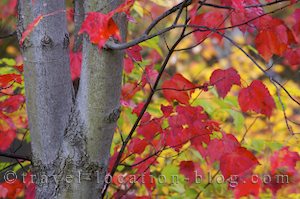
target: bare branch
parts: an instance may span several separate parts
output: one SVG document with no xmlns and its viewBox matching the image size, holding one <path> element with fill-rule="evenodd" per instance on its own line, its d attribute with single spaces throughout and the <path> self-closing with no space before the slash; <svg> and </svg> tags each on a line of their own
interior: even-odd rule
<svg viewBox="0 0 300 199">
<path fill-rule="evenodd" d="M 0 156 L 9 158 L 14 159 L 19 159 L 29 161 L 31 162 L 31 158 L 28 156 L 19 155 L 12 153 L 4 152 L 0 152 Z"/>
<path fill-rule="evenodd" d="M 0 35 L 0 39 L 5 39 L 16 35 L 16 31 L 13 31 L 13 32 L 6 35 Z"/>
</svg>

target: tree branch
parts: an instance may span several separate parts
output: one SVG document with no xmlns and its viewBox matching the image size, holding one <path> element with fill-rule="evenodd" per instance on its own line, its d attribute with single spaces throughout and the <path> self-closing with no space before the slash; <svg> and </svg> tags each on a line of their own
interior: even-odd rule
<svg viewBox="0 0 300 199">
<path fill-rule="evenodd" d="M 14 31 L 6 35 L 0 35 L 0 39 L 5 39 L 13 36 L 16 35 L 16 31 Z"/>
<path fill-rule="evenodd" d="M 82 0 L 74 0 L 74 21 L 75 25 L 74 36 L 74 42 L 73 51 L 76 52 L 81 51 L 83 39 L 83 35 L 81 34 L 80 36 L 78 33 L 81 27 L 82 23 L 84 19 L 84 1 Z"/>
<path fill-rule="evenodd" d="M 29 161 L 31 162 L 31 158 L 29 156 L 19 155 L 12 153 L 4 152 L 0 152 L 0 156 L 13 159 L 19 159 Z"/>
</svg>

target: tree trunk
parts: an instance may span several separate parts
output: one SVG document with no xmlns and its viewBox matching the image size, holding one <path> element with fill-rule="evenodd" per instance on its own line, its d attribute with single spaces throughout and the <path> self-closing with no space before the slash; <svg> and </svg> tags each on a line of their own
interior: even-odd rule
<svg viewBox="0 0 300 199">
<path fill-rule="evenodd" d="M 100 52 L 97 46 L 91 44 L 86 36 L 83 42 L 83 59 L 80 84 L 77 99 L 74 99 L 74 95 L 69 68 L 69 39 L 66 26 L 65 2 L 60 0 L 44 1 L 19 0 L 19 21 L 18 32 L 19 38 L 29 24 L 40 15 L 45 16 L 32 31 L 21 47 L 24 59 L 26 101 L 31 135 L 33 168 L 34 175 L 33 179 L 37 186 L 36 198 L 99 198 L 107 169 L 111 144 L 120 110 L 119 102 L 120 98 L 123 58 L 123 52 L 103 49 Z M 84 0 L 85 12 L 100 11 L 106 13 L 120 5 L 120 0 L 111 2 L 107 0 Z M 126 16 L 119 14 L 116 18 L 124 40 L 126 33 Z"/>
</svg>

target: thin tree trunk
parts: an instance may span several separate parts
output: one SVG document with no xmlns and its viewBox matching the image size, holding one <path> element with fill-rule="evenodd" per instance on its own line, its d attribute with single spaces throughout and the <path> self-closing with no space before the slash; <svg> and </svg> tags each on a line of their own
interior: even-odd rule
<svg viewBox="0 0 300 199">
<path fill-rule="evenodd" d="M 26 0 L 19 0 L 19 18 L 18 31 L 19 39 L 29 23 L 30 24 L 37 16 L 56 12 L 53 16 L 46 17 L 38 24 L 30 35 L 25 40 L 21 47 L 23 51 L 26 100 L 27 109 L 31 138 L 33 170 L 37 176 L 33 179 L 37 184 L 37 198 L 47 197 L 53 195 L 55 191 L 55 184 L 52 175 L 58 172 L 55 165 L 59 151 L 61 147 L 65 128 L 67 127 L 68 115 L 71 109 L 73 102 L 73 91 L 69 67 L 69 55 L 68 48 L 69 38 L 66 26 L 66 20 L 65 5 L 64 1 L 58 0 L 53 0 L 49 1 L 43 0 L 36 1 Z M 41 175 L 47 176 L 48 182 L 42 182 Z"/>
<path fill-rule="evenodd" d="M 74 42 L 73 51 L 76 52 L 81 51 L 83 38 L 83 35 L 79 35 L 78 33 L 81 27 L 81 25 L 84 19 L 84 0 L 74 0 L 74 21 L 75 25 L 74 36 Z"/>
<path fill-rule="evenodd" d="M 120 110 L 119 102 L 120 98 L 123 60 L 123 52 L 103 49 L 100 52 L 97 46 L 91 44 L 86 36 L 83 42 L 83 59 L 81 79 L 78 96 L 75 101 L 69 68 L 68 34 L 66 28 L 65 5 L 63 0 L 42 1 L 19 0 L 19 24 L 18 29 L 19 39 L 27 25 L 40 15 L 54 13 L 43 18 L 26 40 L 22 46 L 25 69 L 25 81 L 28 113 L 32 143 L 33 171 L 36 176 L 37 192 L 36 198 L 99 198 L 107 169 L 111 144 Z M 106 13 L 120 5 L 121 0 L 113 1 L 105 0 L 101 1 L 95 0 L 85 0 L 85 12 L 100 11 Z M 126 17 L 120 13 L 116 18 L 124 40 L 126 33 Z"/>
</svg>

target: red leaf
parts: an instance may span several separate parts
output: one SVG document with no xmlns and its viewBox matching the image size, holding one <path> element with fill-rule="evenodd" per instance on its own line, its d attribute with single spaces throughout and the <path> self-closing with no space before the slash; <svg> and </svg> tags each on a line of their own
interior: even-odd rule
<svg viewBox="0 0 300 199">
<path fill-rule="evenodd" d="M 35 197 L 35 192 L 36 186 L 33 181 L 32 179 L 32 175 L 34 175 L 30 172 L 28 173 L 27 174 L 24 180 L 25 186 L 25 199 L 34 199 Z"/>
<path fill-rule="evenodd" d="M 15 0 L 10 0 L 8 1 L 1 1 L 0 4 L 1 11 L 0 15 L 0 19 L 6 19 L 12 15 L 15 15 L 17 6 L 17 2 L 19 1 Z"/>
<path fill-rule="evenodd" d="M 22 83 L 22 78 L 20 74 L 3 74 L 5 75 L 0 75 L 0 84 L 1 88 L 6 88 L 10 86 L 11 86 L 12 82 L 14 81 L 20 84 Z"/>
<path fill-rule="evenodd" d="M 131 47 L 127 49 L 126 48 L 126 52 L 129 58 L 133 59 L 135 61 L 142 61 L 142 57 L 140 51 L 143 49 L 138 45 L 136 45 Z"/>
<path fill-rule="evenodd" d="M 238 97 L 238 101 L 242 111 L 245 112 L 250 110 L 254 111 L 258 113 L 264 114 L 269 117 L 271 116 L 272 112 L 275 107 L 275 103 L 273 99 L 265 85 L 260 81 L 258 80 L 254 80 L 249 87 L 241 89 Z"/>
<path fill-rule="evenodd" d="M 156 184 L 154 179 L 151 177 L 150 172 L 148 169 L 144 174 L 143 172 L 144 182 L 146 187 L 148 191 L 148 193 L 150 193 L 151 195 L 153 188 L 155 188 Z"/>
<path fill-rule="evenodd" d="M 210 140 L 207 146 L 206 152 L 206 156 L 209 157 L 209 163 L 214 163 L 215 161 L 219 161 L 223 154 L 228 153 L 230 153 L 240 146 L 240 144 L 235 137 L 231 134 L 225 134 L 224 132 L 222 140 L 216 139 Z"/>
<path fill-rule="evenodd" d="M 269 16 L 265 16 L 261 18 L 260 19 L 259 21 L 260 25 L 260 30 L 256 37 L 255 42 L 257 49 L 263 58 L 267 61 L 269 61 L 273 54 L 280 56 L 283 55 L 289 44 L 294 43 L 295 43 L 295 39 L 292 33 L 288 27 L 282 21 L 278 19 L 274 19 Z"/>
<path fill-rule="evenodd" d="M 231 22 L 232 26 L 238 26 L 239 29 L 244 32 L 248 30 L 249 31 L 251 31 L 255 29 L 253 28 L 256 23 L 256 21 L 250 21 L 257 17 L 261 16 L 264 13 L 262 8 L 261 7 L 257 7 L 245 8 L 246 6 L 253 5 L 261 3 L 260 2 L 256 0 L 234 0 L 230 1 L 223 1 L 226 6 L 230 6 L 234 8 L 233 12 L 229 11 L 231 12 L 230 18 L 231 16 Z"/>
<path fill-rule="evenodd" d="M 131 58 L 127 57 L 124 59 L 124 70 L 127 74 L 131 73 L 134 67 L 134 64 Z"/>
<path fill-rule="evenodd" d="M 147 121 L 143 121 L 140 125 L 137 130 L 137 132 L 139 135 L 143 135 L 147 140 L 151 140 L 156 134 L 157 133 L 162 131 L 161 126 L 161 121 L 158 119 L 154 119 Z"/>
<path fill-rule="evenodd" d="M 284 147 L 278 151 L 274 152 L 270 159 L 271 165 L 271 174 L 281 173 L 287 174 L 292 176 L 296 174 L 297 173 L 296 166 L 297 162 L 299 162 L 300 161 L 300 157 L 298 153 L 297 152 L 293 152 L 288 149 L 288 147 Z"/>
<path fill-rule="evenodd" d="M 155 50 L 154 49 L 152 50 L 151 51 L 148 56 L 148 60 L 149 58 L 152 62 L 154 64 L 158 62 L 162 59 L 161 55 Z"/>
<path fill-rule="evenodd" d="M 142 102 L 140 103 L 136 106 L 134 108 L 132 112 L 133 113 L 134 113 L 138 116 L 140 113 L 145 104 L 145 103 Z"/>
<path fill-rule="evenodd" d="M 33 30 L 39 23 L 43 18 L 44 17 L 43 15 L 39 15 L 39 16 L 35 18 L 33 22 L 28 25 L 25 30 L 22 34 L 22 36 L 20 40 L 20 45 L 21 47 L 23 43 L 26 38 Z"/>
<path fill-rule="evenodd" d="M 158 73 L 154 68 L 153 70 L 153 65 L 148 65 L 150 66 L 146 66 L 142 77 L 142 81 L 143 85 L 147 84 L 148 82 L 151 86 L 154 85 L 155 82 L 157 78 L 158 74 Z"/>
<path fill-rule="evenodd" d="M 132 167 L 135 169 L 136 167 L 137 169 L 136 173 L 143 173 L 147 170 L 149 169 L 149 165 L 153 166 L 157 164 L 158 163 L 156 159 L 157 157 L 155 156 L 153 156 L 147 159 L 141 158 L 140 157 L 136 158 L 133 164 L 136 165 Z"/>
<path fill-rule="evenodd" d="M 293 25 L 292 29 L 294 30 L 295 34 L 299 36 L 300 34 L 300 9 L 296 9 L 293 14 L 294 19 L 296 23 Z"/>
<path fill-rule="evenodd" d="M 122 4 L 118 7 L 118 8 L 113 11 L 113 12 L 117 13 L 120 12 L 124 12 L 126 14 L 127 18 L 128 19 L 132 19 L 132 17 L 130 15 L 130 9 L 133 5 L 135 1 L 136 0 L 127 0 Z"/>
<path fill-rule="evenodd" d="M 269 189 L 272 191 L 273 196 L 275 196 L 278 191 L 279 190 L 284 186 L 288 185 L 289 183 L 288 183 L 284 180 L 279 180 L 281 179 L 277 177 L 285 174 L 280 173 L 278 174 L 269 174 L 268 176 L 269 180 L 268 178 L 268 183 L 264 183 L 263 185 L 264 189 L 268 188 Z M 288 181 L 290 182 L 290 179 L 294 178 L 292 177 L 294 176 L 286 176 L 288 177 Z M 282 179 L 284 179 L 283 177 Z"/>
<path fill-rule="evenodd" d="M 257 179 L 255 177 L 254 179 L 250 178 L 244 179 L 240 182 L 238 184 L 235 188 L 234 190 L 234 194 L 235 198 L 240 198 L 244 196 L 247 196 L 252 195 L 256 197 L 258 197 L 260 192 L 260 188 L 262 183 L 261 179 L 258 176 Z"/>
<path fill-rule="evenodd" d="M 239 86 L 241 85 L 240 78 L 239 74 L 237 72 L 234 68 L 230 68 L 225 70 L 219 69 L 215 70 L 212 74 L 210 78 L 210 83 L 211 85 L 215 85 L 218 93 L 220 97 L 224 98 L 230 90 L 233 85 L 237 85 Z"/>
<path fill-rule="evenodd" d="M 189 97 L 190 99 L 189 93 L 193 92 L 191 91 L 185 91 L 189 89 L 195 88 L 195 87 L 190 81 L 185 78 L 180 74 L 175 74 L 170 80 L 166 80 L 162 85 L 163 93 L 166 99 L 171 102 L 174 100 L 176 100 L 181 103 L 186 105 L 189 104 Z"/>
<path fill-rule="evenodd" d="M 11 130 L 7 130 L 9 131 L 4 131 L 0 132 L 0 149 L 1 151 L 5 151 L 9 148 L 11 144 L 14 140 L 16 136 L 16 135 L 15 131 Z"/>
<path fill-rule="evenodd" d="M 257 49 L 262 56 L 266 61 L 269 61 L 273 54 L 279 55 L 279 56 L 283 54 L 287 47 L 287 43 L 282 42 L 282 41 L 274 31 L 270 30 L 266 30 L 264 31 L 260 31 L 258 35 L 256 37 L 255 42 Z"/>
<path fill-rule="evenodd" d="M 131 153 L 135 153 L 139 154 L 143 153 L 148 143 L 148 142 L 143 139 L 137 138 L 132 138 L 130 143 L 128 147 L 128 149 Z"/>
<path fill-rule="evenodd" d="M 179 151 L 183 144 L 184 144 L 190 140 L 188 139 L 184 139 L 184 137 L 183 128 L 179 127 L 181 128 L 172 128 L 172 130 L 167 129 L 163 131 L 163 132 L 162 136 L 164 141 L 165 141 L 165 145 L 173 148 L 174 150 Z"/>
<path fill-rule="evenodd" d="M 25 102 L 25 97 L 23 95 L 19 94 L 20 95 L 14 95 L 9 97 L 9 98 L 2 102 L 0 102 L 0 110 L 5 112 L 7 113 L 11 113 L 17 111 L 21 105 Z"/>
<path fill-rule="evenodd" d="M 162 103 L 161 106 L 161 111 L 163 112 L 164 116 L 165 117 L 169 117 L 173 111 L 173 107 L 171 106 L 164 106 Z"/>
<path fill-rule="evenodd" d="M 8 191 L 8 189 L 4 187 L 0 184 L 0 198 L 6 198 Z"/>
<path fill-rule="evenodd" d="M 191 16 L 191 19 L 190 24 L 192 25 L 203 26 L 211 28 L 220 28 L 224 27 L 224 17 L 222 13 L 220 12 L 208 12 L 199 15 L 193 16 Z M 201 42 L 207 38 L 207 37 L 211 36 L 220 40 L 223 38 L 218 34 L 215 33 L 211 34 L 210 33 L 212 32 L 208 31 L 203 32 L 201 31 L 197 31 L 194 33 L 195 39 L 196 37 L 197 42 Z"/>
<path fill-rule="evenodd" d="M 76 52 L 70 51 L 70 65 L 71 77 L 73 81 L 78 78 L 80 77 L 81 70 L 82 56 L 82 52 Z"/>
<path fill-rule="evenodd" d="M 22 63 L 21 65 L 17 65 L 13 67 L 17 70 L 19 71 L 17 72 L 23 73 L 24 68 L 22 67 L 24 67 Z"/>
<path fill-rule="evenodd" d="M 118 39 L 120 38 L 119 34 L 119 30 L 117 26 L 112 17 L 114 15 L 114 11 L 107 14 L 104 14 L 96 12 L 89 12 L 86 17 L 82 24 L 79 34 L 81 34 L 85 31 L 89 36 L 91 43 L 96 44 L 98 45 L 99 49 L 101 49 L 109 38 L 113 36 L 117 37 Z"/>
<path fill-rule="evenodd" d="M 224 154 L 221 158 L 220 161 L 220 169 L 225 179 L 226 179 L 234 175 L 238 175 L 240 176 L 246 173 L 259 164 L 259 163 L 255 156 L 249 151 L 247 149 L 242 147 L 237 147 L 233 152 Z"/>
<path fill-rule="evenodd" d="M 0 119 L 1 119 L 8 124 L 11 129 L 16 130 L 16 127 L 12 119 L 6 115 L 1 111 L 0 112 Z"/>
<path fill-rule="evenodd" d="M 112 154 L 110 158 L 109 159 L 108 170 L 109 174 L 111 172 L 116 161 L 119 154 L 117 145 L 114 149 L 114 151 L 113 156 Z"/>
<path fill-rule="evenodd" d="M 184 175 L 187 179 L 189 183 L 195 182 L 196 176 L 203 176 L 203 172 L 199 166 L 195 162 L 191 161 L 182 161 L 179 166 L 180 168 L 180 173 Z"/>
<path fill-rule="evenodd" d="M 295 71 L 298 70 L 298 69 L 300 65 L 300 48 L 294 49 L 289 48 L 288 51 L 287 49 L 284 55 L 285 60 L 284 60 L 288 65 L 289 67 L 290 65 L 291 69 Z"/>
<path fill-rule="evenodd" d="M 18 180 L 16 180 L 12 183 L 5 182 L 0 185 L 0 189 L 2 193 L 0 195 L 4 194 L 3 193 L 3 189 L 6 189 L 7 190 L 6 195 L 4 198 L 14 199 L 20 196 L 21 193 L 24 187 L 24 185 L 21 181 L 17 179 Z"/>
<path fill-rule="evenodd" d="M 139 85 L 138 85 L 135 83 L 126 83 L 122 88 L 122 100 L 128 102 L 135 94 L 135 93 L 139 91 L 140 89 Z"/>
</svg>

